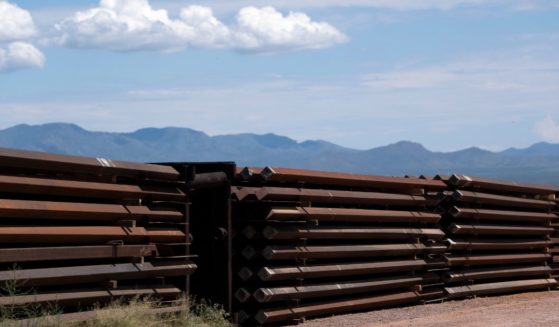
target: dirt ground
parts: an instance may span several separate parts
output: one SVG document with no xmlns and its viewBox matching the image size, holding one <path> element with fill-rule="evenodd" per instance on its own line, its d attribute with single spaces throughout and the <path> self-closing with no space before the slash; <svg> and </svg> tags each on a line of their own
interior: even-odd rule
<svg viewBox="0 0 559 327">
<path fill-rule="evenodd" d="M 497 297 L 479 298 L 460 301 L 450 301 L 442 303 L 430 304 L 401 308 L 390 309 L 311 320 L 299 325 L 299 327 L 332 327 L 336 326 L 351 327 L 372 327 L 383 326 L 402 327 L 406 326 L 421 327 L 443 326 L 447 327 L 462 326 L 472 327 L 477 326 L 489 327 L 512 326 L 559 326 L 559 290 L 558 291 L 544 292 L 527 293 Z"/>
</svg>

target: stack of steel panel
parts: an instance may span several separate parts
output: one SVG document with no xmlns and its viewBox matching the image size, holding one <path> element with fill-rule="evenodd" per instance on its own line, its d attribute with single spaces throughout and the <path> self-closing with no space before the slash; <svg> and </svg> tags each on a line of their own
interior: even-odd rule
<svg viewBox="0 0 559 327">
<path fill-rule="evenodd" d="M 188 248 L 189 241 L 187 200 L 181 175 L 173 167 L 116 161 L 100 158 L 77 157 L 16 150 L 0 149 L 0 285 L 4 293 L 0 297 L 0 305 L 21 306 L 30 304 L 55 304 L 67 311 L 118 298 L 147 295 L 166 299 L 178 297 L 188 287 L 187 277 L 197 267 L 190 259 Z"/>
<path fill-rule="evenodd" d="M 233 202 L 233 262 L 235 301 L 233 311 L 237 312 L 239 321 L 249 324 L 270 324 L 289 321 L 298 321 L 310 317 L 372 309 L 395 305 L 410 304 L 442 297 L 443 293 L 438 275 L 429 271 L 440 267 L 446 247 L 443 242 L 444 233 L 436 226 L 442 216 L 434 211 L 437 204 L 436 193 L 445 189 L 445 184 L 439 181 L 410 178 L 385 177 L 267 167 L 263 169 L 251 168 L 239 170 L 232 190 Z"/>
<path fill-rule="evenodd" d="M 448 184 L 451 190 L 439 193 L 447 211 L 441 222 L 446 233 L 449 254 L 445 257 L 450 270 L 442 276 L 446 285 L 445 290 L 449 299 L 469 297 L 479 295 L 488 295 L 547 289 L 556 286 L 556 280 L 552 278 L 552 270 L 548 264 L 551 257 L 549 249 L 553 246 L 550 237 L 554 230 L 550 224 L 558 217 L 554 214 L 556 188 L 542 186 L 498 181 L 459 175 L 440 178 Z"/>
<path fill-rule="evenodd" d="M 551 253 L 552 257 L 550 266 L 552 267 L 553 271 L 553 277 L 557 279 L 559 276 L 559 215 L 557 219 L 552 222 L 552 227 L 555 229 L 551 239 L 553 246 L 551 249 Z M 559 214 L 559 200 L 557 197 L 558 194 L 556 192 L 555 207 L 554 213 Z"/>
</svg>

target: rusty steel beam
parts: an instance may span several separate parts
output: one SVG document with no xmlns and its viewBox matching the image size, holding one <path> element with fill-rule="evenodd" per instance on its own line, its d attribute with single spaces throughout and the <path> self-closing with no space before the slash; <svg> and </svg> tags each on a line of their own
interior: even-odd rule
<svg viewBox="0 0 559 327">
<path fill-rule="evenodd" d="M 421 293 L 416 291 L 409 291 L 392 294 L 376 296 L 371 296 L 363 298 L 357 298 L 349 300 L 341 300 L 329 302 L 271 309 L 262 309 L 256 314 L 255 319 L 258 323 L 263 324 L 275 323 L 283 321 L 315 316 L 328 315 L 365 310 L 369 310 L 397 305 L 401 305 L 413 303 L 425 299 L 440 297 L 444 293 L 441 291 L 433 291 Z"/>
<path fill-rule="evenodd" d="M 427 180 L 416 178 L 411 178 L 391 177 L 367 175 L 331 172 L 284 168 L 277 168 L 265 167 L 260 174 L 265 181 L 302 184 L 314 184 L 339 186 L 360 187 L 376 189 L 392 189 L 404 192 L 429 189 L 430 190 L 443 190 L 447 187 L 443 182 L 434 180 Z"/>
<path fill-rule="evenodd" d="M 534 239 L 514 239 L 472 240 L 473 241 L 465 240 L 460 240 L 446 239 L 445 242 L 450 250 L 485 250 L 489 251 L 496 250 L 506 250 L 521 249 L 526 250 L 541 249 L 549 247 L 553 244 L 550 240 Z"/>
<path fill-rule="evenodd" d="M 472 269 L 457 271 L 450 271 L 443 274 L 443 280 L 449 283 L 462 281 L 501 278 L 536 276 L 542 276 L 547 277 L 552 273 L 552 269 L 548 266 L 537 266 L 535 267 L 524 267 L 516 268 L 518 267 L 508 268 Z"/>
<path fill-rule="evenodd" d="M 260 173 L 264 168 L 260 167 L 236 167 L 235 177 L 240 180 L 247 182 L 257 182 L 261 180 Z"/>
<path fill-rule="evenodd" d="M 20 200 L 14 200 L 0 199 L 0 217 L 19 218 L 48 219 L 65 219 L 88 220 L 94 219 L 99 220 L 113 220 L 124 219 L 128 216 L 128 212 L 123 205 L 115 204 L 103 204 L 81 203 L 42 201 Z"/>
<path fill-rule="evenodd" d="M 263 187 L 256 190 L 256 196 L 258 200 L 265 201 L 308 201 L 320 203 L 328 203 L 360 205 L 380 205 L 385 206 L 389 205 L 408 206 L 417 206 L 436 205 L 436 201 L 429 200 L 424 196 L 401 194 L 370 192 L 346 191 L 318 189 L 296 188 L 274 187 Z"/>
<path fill-rule="evenodd" d="M 28 194 L 39 194 L 44 195 L 108 199 L 148 199 L 166 201 L 186 201 L 186 195 L 176 187 L 153 187 L 133 185 L 90 182 L 61 180 L 57 179 L 37 178 L 14 176 L 0 176 L 0 192 Z"/>
<path fill-rule="evenodd" d="M 500 206 L 513 207 L 537 209 L 547 210 L 552 208 L 556 205 L 554 201 L 541 200 L 499 195 L 476 192 L 460 190 L 453 192 L 452 199 L 460 203 L 469 203 Z"/>
<path fill-rule="evenodd" d="M 233 188 L 232 186 L 232 195 L 233 199 L 240 201 L 247 200 L 257 200 L 256 196 L 256 192 L 261 188 L 257 187 L 245 187 L 247 186 L 238 187 L 234 186 Z"/>
<path fill-rule="evenodd" d="M 462 208 L 452 207 L 449 212 L 453 217 L 458 218 L 482 220 L 512 221 L 542 222 L 546 222 L 557 219 L 557 215 L 553 213 L 535 212 L 511 211 L 481 209 Z"/>
<path fill-rule="evenodd" d="M 438 174 L 433 177 L 434 180 L 439 180 L 445 182 L 446 184 L 451 176 L 450 175 Z"/>
<path fill-rule="evenodd" d="M 272 208 L 266 218 L 268 220 L 312 220 L 338 222 L 366 222 L 421 223 L 437 223 L 441 218 L 440 214 L 410 211 L 375 210 L 363 209 L 329 208 L 304 207 L 295 207 L 291 208 Z"/>
<path fill-rule="evenodd" d="M 150 221 L 177 222 L 181 222 L 185 220 L 185 217 L 183 213 L 175 209 L 169 208 L 152 208 L 145 206 L 133 206 L 127 205 L 123 207 L 125 207 L 129 214 L 133 219 L 149 218 Z"/>
<path fill-rule="evenodd" d="M 0 217 L 5 218 L 47 219 L 58 220 L 96 221 L 133 220 L 145 217 L 169 221 L 179 221 L 183 220 L 183 214 L 178 211 L 169 209 L 165 211 L 152 210 L 144 206 L 127 206 L 116 204 L 81 203 L 45 201 L 19 200 L 0 199 Z"/>
<path fill-rule="evenodd" d="M 427 262 L 423 260 L 418 259 L 416 260 L 386 261 L 381 261 L 354 263 L 309 265 L 301 266 L 273 267 L 264 267 L 257 273 L 258 277 L 263 281 L 289 280 L 307 278 L 318 278 L 344 276 L 366 275 L 371 274 L 398 272 L 405 272 L 417 270 L 427 267 Z"/>
<path fill-rule="evenodd" d="M 554 228 L 546 227 L 518 226 L 485 225 L 477 225 L 455 224 L 451 224 L 448 229 L 451 233 L 457 235 L 470 234 L 493 235 L 547 235 L 554 232 Z"/>
<path fill-rule="evenodd" d="M 448 179 L 448 183 L 453 186 L 495 191 L 500 191 L 524 194 L 533 194 L 542 195 L 544 199 L 551 200 L 555 199 L 555 193 L 559 193 L 559 188 L 545 185 L 527 184 L 522 184 L 514 182 L 494 180 L 485 178 L 467 176 L 454 174 Z"/>
<path fill-rule="evenodd" d="M 420 277 L 398 277 L 392 278 L 370 280 L 356 281 L 329 284 L 311 285 L 291 287 L 283 287 L 259 288 L 254 292 L 253 297 L 260 303 L 301 299 L 331 296 L 337 296 L 392 289 L 404 288 L 406 287 L 419 286 L 423 279 Z"/>
<path fill-rule="evenodd" d="M 348 227 L 341 226 L 333 227 L 307 227 L 285 226 L 268 226 L 263 229 L 262 234 L 266 239 L 271 240 L 275 239 L 284 240 L 304 238 L 311 239 L 412 239 L 419 238 L 440 239 L 444 238 L 444 232 L 436 228 L 394 228 Z"/>
<path fill-rule="evenodd" d="M 24 295 L 4 296 L 0 298 L 0 306 L 19 306 L 32 304 L 39 305 L 54 305 L 70 307 L 77 307 L 83 305 L 88 305 L 109 302 L 121 298 L 146 297 L 151 297 L 159 299 L 175 299 L 179 297 L 181 293 L 180 289 L 171 285 L 172 286 L 157 286 L 121 287 L 114 289 L 106 289 L 102 288 L 90 289 L 78 289 L 53 292 Z"/>
<path fill-rule="evenodd" d="M 446 263 L 450 266 L 473 265 L 494 265 L 536 262 L 547 262 L 551 257 L 552 255 L 540 253 L 535 253 L 531 254 L 515 254 L 485 255 L 463 256 L 444 256 Z"/>
<path fill-rule="evenodd" d="M 21 287 L 29 287 L 51 285 L 81 284 L 99 282 L 111 280 L 118 280 L 141 279 L 168 276 L 184 276 L 192 274 L 197 267 L 194 263 L 186 261 L 181 263 L 176 262 L 169 264 L 156 264 L 148 262 L 140 264 L 129 263 L 96 265 L 63 267 L 30 269 L 20 269 L 4 271 L 0 271 L 0 283 L 14 282 Z"/>
<path fill-rule="evenodd" d="M 525 280 L 490 283 L 466 286 L 454 287 L 445 287 L 445 290 L 449 299 L 465 297 L 476 295 L 489 295 L 513 292 L 547 289 L 554 287 L 558 282 L 554 279 L 549 278 L 547 279 L 541 279 Z"/>
<path fill-rule="evenodd" d="M 6 244 L 39 243 L 94 243 L 116 241 L 122 241 L 126 243 L 143 243 L 147 242 L 162 243 L 178 243 L 182 242 L 186 243 L 186 237 L 185 233 L 179 230 L 171 229 L 148 229 L 141 227 L 94 226 L 58 227 L 52 227 L 0 227 L 0 243 Z"/>
<path fill-rule="evenodd" d="M 423 253 L 442 253 L 446 250 L 446 246 L 428 246 L 421 244 L 376 244 L 374 245 L 351 245 L 329 246 L 268 246 L 262 250 L 262 256 L 268 260 L 283 260 L 309 258 L 315 259 L 320 258 L 337 258 L 360 257 L 390 256 L 407 255 Z"/>
<path fill-rule="evenodd" d="M 0 263 L 17 263 L 37 261 L 74 260 L 81 259 L 94 259 L 117 258 L 126 258 L 149 257 L 157 255 L 157 246 L 152 244 L 140 245 L 122 245 L 116 244 L 114 245 L 80 246 L 64 247 L 66 246 L 50 247 L 14 248 L 0 248 Z"/>
<path fill-rule="evenodd" d="M 146 164 L 113 160 L 102 158 L 95 158 L 53 154 L 48 153 L 0 148 L 0 167 L 6 167 L 39 171 L 44 171 L 57 172 L 67 174 L 89 174 L 111 176 L 123 176 L 137 178 L 142 178 L 166 180 L 178 180 L 180 175 L 175 169 L 169 166 Z"/>
</svg>

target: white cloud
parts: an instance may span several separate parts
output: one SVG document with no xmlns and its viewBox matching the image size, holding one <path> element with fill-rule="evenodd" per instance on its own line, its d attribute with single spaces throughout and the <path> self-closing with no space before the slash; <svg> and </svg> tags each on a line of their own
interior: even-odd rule
<svg viewBox="0 0 559 327">
<path fill-rule="evenodd" d="M 28 68 L 43 68 L 45 61 L 45 57 L 40 51 L 31 44 L 24 42 L 12 42 L 5 48 L 0 47 L 0 72 L 8 72 Z"/>
<path fill-rule="evenodd" d="M 79 48 L 99 48 L 117 51 L 154 50 L 159 51 L 178 51 L 190 47 L 202 47 L 206 48 L 225 47 L 258 51 L 285 50 L 328 47 L 346 41 L 348 38 L 328 23 L 312 21 L 306 14 L 292 12 L 285 16 L 271 7 L 258 8 L 247 7 L 240 10 L 234 24 L 227 26 L 216 18 L 210 8 L 201 6 L 191 6 L 181 9 L 178 17 L 173 19 L 165 9 L 154 9 L 147 0 L 101 0 L 99 7 L 76 13 L 55 26 L 59 33 L 56 42 L 65 46 Z"/>
<path fill-rule="evenodd" d="M 6 1 L 0 1 L 0 73 L 29 68 L 40 68 L 44 66 L 45 61 L 45 57 L 36 47 L 29 43 L 21 40 L 29 39 L 37 33 L 32 17 L 28 11 Z"/>
<path fill-rule="evenodd" d="M 213 7 L 215 10 L 231 12 L 240 7 L 247 6 L 272 6 L 276 8 L 294 8 L 298 9 L 313 8 L 357 7 L 385 9 L 399 11 L 438 10 L 445 11 L 458 9 L 479 8 L 506 8 L 511 9 L 532 7 L 543 8 L 553 8 L 558 6 L 555 0 L 319 0 L 306 1 L 296 0 L 208 0 L 204 3 Z M 168 7 L 176 7 L 177 5 L 175 1 L 167 1 Z"/>
<path fill-rule="evenodd" d="M 36 34 L 36 29 L 32 18 L 29 12 L 18 7 L 18 6 L 5 1 L 0 1 L 0 41 L 9 41 L 25 39 L 30 37 Z"/>
<path fill-rule="evenodd" d="M 520 50 L 511 50 L 509 55 L 480 55 L 476 58 L 463 58 L 450 62 L 433 65 L 405 67 L 386 71 L 370 73 L 363 77 L 363 84 L 377 91 L 433 89 L 453 89 L 458 88 L 476 91 L 495 92 L 509 91 L 520 92 L 532 92 L 555 91 L 559 90 L 559 76 L 556 72 L 559 68 L 559 59 L 539 54 L 527 54 Z"/>
<path fill-rule="evenodd" d="M 559 126 L 551 116 L 548 116 L 542 120 L 536 123 L 535 129 L 538 135 L 546 141 L 555 143 L 559 143 Z"/>
<path fill-rule="evenodd" d="M 291 48 L 321 48 L 330 46 L 337 43 L 342 43 L 347 41 L 347 37 L 341 33 L 335 28 L 327 23 L 323 22 L 314 22 L 304 13 L 291 12 L 286 16 L 271 7 L 265 7 L 260 9 L 253 7 L 245 7 L 238 12 L 236 31 L 234 34 L 236 42 L 236 46 L 245 49 L 267 49 L 282 48 L 286 47 Z"/>
</svg>

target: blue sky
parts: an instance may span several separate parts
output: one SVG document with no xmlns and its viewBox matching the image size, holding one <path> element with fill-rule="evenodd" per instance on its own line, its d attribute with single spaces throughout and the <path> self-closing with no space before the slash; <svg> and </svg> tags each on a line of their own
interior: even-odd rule
<svg viewBox="0 0 559 327">
<path fill-rule="evenodd" d="M 474 146 L 497 150 L 513 146 L 524 147 L 539 141 L 559 142 L 559 1 L 511 0 L 400 0 L 248 1 L 240 0 L 190 1 L 120 0 L 88 1 L 51 0 L 47 1 L 0 0 L 0 129 L 21 123 L 73 122 L 92 130 L 129 131 L 144 127 L 182 126 L 204 131 L 211 135 L 247 132 L 283 134 L 298 140 L 323 139 L 346 146 L 364 149 L 404 140 L 418 141 L 433 150 L 449 151 Z"/>
</svg>

